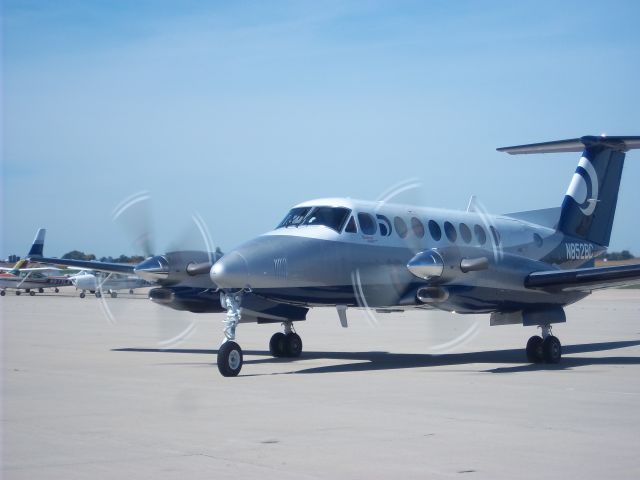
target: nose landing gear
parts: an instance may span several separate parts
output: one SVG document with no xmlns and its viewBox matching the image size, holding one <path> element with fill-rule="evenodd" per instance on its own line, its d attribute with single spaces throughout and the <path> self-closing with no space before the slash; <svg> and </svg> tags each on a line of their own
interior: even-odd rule
<svg viewBox="0 0 640 480">
<path fill-rule="evenodd" d="M 243 355 L 241 347 L 235 342 L 236 328 L 241 319 L 241 309 L 240 304 L 241 298 L 241 294 L 228 294 L 223 297 L 227 311 L 227 315 L 224 321 L 224 331 L 225 339 L 218 350 L 217 359 L 218 370 L 225 377 L 237 376 L 242 368 L 243 360 Z"/>
</svg>

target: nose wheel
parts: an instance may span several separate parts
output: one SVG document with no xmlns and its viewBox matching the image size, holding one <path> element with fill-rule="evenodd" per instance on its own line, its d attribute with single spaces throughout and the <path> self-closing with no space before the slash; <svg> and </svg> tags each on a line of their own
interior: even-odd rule
<svg viewBox="0 0 640 480">
<path fill-rule="evenodd" d="M 561 359 L 562 353 L 562 349 L 560 340 L 551 334 L 551 325 L 541 325 L 542 332 L 542 336 L 533 336 L 527 341 L 526 350 L 527 359 L 532 363 L 544 363 L 557 364 Z"/>
<path fill-rule="evenodd" d="M 217 363 L 219 371 L 223 376 L 228 377 L 237 376 L 242 368 L 243 360 L 243 355 L 241 347 L 235 341 L 226 341 L 219 348 L 217 356 Z"/>
</svg>

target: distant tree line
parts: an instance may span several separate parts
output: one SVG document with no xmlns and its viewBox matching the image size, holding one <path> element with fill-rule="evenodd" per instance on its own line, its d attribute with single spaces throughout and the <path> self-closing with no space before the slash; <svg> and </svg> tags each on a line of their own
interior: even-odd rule
<svg viewBox="0 0 640 480">
<path fill-rule="evenodd" d="M 144 260 L 145 257 L 137 255 L 127 256 L 123 254 L 118 257 L 106 256 L 108 257 L 102 257 L 98 260 L 102 262 L 119 263 L 139 263 Z M 68 259 L 90 261 L 98 259 L 94 254 L 85 254 L 83 251 L 73 250 L 63 255 L 61 259 Z"/>
<path fill-rule="evenodd" d="M 618 261 L 627 260 L 635 258 L 633 254 L 628 250 L 623 250 L 620 252 L 609 252 L 605 254 L 604 258 L 609 261 Z"/>
</svg>

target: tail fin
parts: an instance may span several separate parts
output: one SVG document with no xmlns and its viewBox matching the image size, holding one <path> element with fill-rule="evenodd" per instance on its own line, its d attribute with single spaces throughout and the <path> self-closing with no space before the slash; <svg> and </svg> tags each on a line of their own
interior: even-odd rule
<svg viewBox="0 0 640 480">
<path fill-rule="evenodd" d="M 46 231 L 46 229 L 40 228 L 37 232 L 32 245 L 27 255 L 27 259 L 36 259 L 43 256 L 44 242 Z"/>
<path fill-rule="evenodd" d="M 586 136 L 577 139 L 501 148 L 497 150 L 513 154 L 568 152 L 583 151 L 582 156 L 567 191 L 562 204 L 558 230 L 569 235 L 604 246 L 608 246 L 616 208 L 620 183 L 626 150 L 640 148 L 640 137 L 603 137 Z"/>
</svg>

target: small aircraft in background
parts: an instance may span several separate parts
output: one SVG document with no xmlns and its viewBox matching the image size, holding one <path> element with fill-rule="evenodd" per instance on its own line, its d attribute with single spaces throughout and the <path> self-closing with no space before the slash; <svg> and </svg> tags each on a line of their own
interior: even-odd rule
<svg viewBox="0 0 640 480">
<path fill-rule="evenodd" d="M 134 266 L 42 258 L 42 250 L 34 258 L 42 262 L 139 275 L 160 285 L 149 292 L 150 300 L 173 308 L 204 312 L 227 311 L 223 342 L 217 353 L 218 369 L 223 376 L 237 376 L 243 366 L 243 351 L 235 341 L 237 325 L 242 322 L 282 323 L 285 331 L 274 334 L 268 346 L 272 356 L 298 357 L 302 351 L 302 342 L 292 323 L 305 320 L 310 307 L 335 307 L 341 326 L 348 327 L 347 309 L 363 308 L 386 314 L 409 309 L 434 309 L 463 314 L 490 313 L 490 326 L 517 324 L 541 328 L 541 335 L 533 335 L 526 344 L 526 357 L 531 362 L 558 363 L 562 353 L 560 340 L 552 334 L 552 325 L 566 321 L 564 308 L 598 289 L 640 283 L 640 265 L 594 267 L 594 260 L 606 252 L 612 228 L 626 151 L 640 148 L 640 137 L 586 137 L 497 149 L 510 154 L 583 152 L 560 207 L 493 216 L 472 201 L 466 211 L 443 210 L 415 206 L 337 198 L 315 200 L 295 205 L 276 228 L 217 258 L 206 252 L 171 252 L 150 257 Z"/>
<path fill-rule="evenodd" d="M 11 268 L 4 268 L 0 267 L 0 296 L 6 296 L 6 289 L 14 289 L 17 296 L 23 291 L 33 296 L 38 292 L 43 294 L 46 289 L 53 289 L 57 294 L 60 287 L 72 285 L 70 281 L 66 276 L 60 274 L 61 270 L 56 268 L 48 267 L 36 267 L 28 268 L 29 261 L 27 257 L 39 254 L 36 245 L 43 243 L 46 232 L 46 229 L 39 229 L 34 240 L 34 245 L 28 254 L 26 259 L 21 259 Z"/>
<path fill-rule="evenodd" d="M 126 275 L 110 273 L 98 272 L 90 270 L 80 270 L 82 271 L 68 277 L 77 290 L 80 290 L 79 298 L 85 298 L 87 291 L 99 298 L 102 296 L 103 292 L 107 293 L 113 298 L 117 298 L 119 290 L 128 290 L 130 294 L 133 294 L 135 289 L 153 286 L 153 283 L 147 281 L 135 275 Z"/>
</svg>

